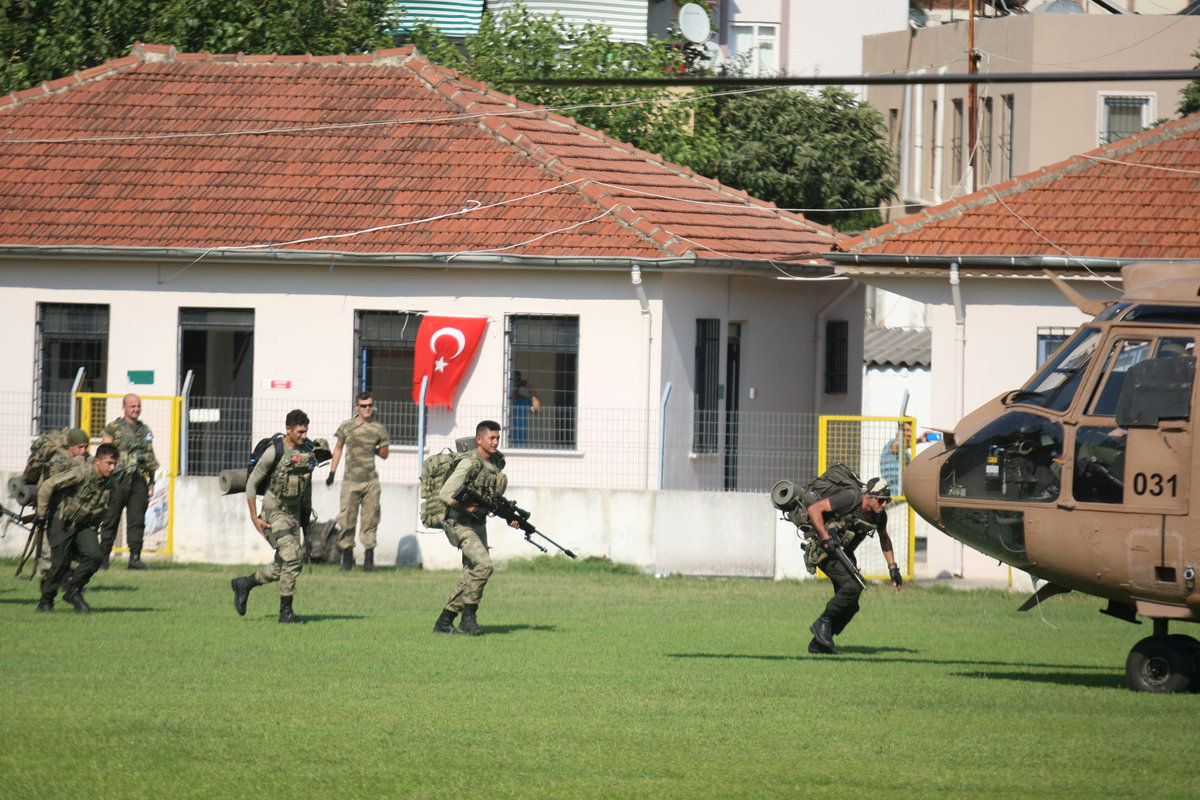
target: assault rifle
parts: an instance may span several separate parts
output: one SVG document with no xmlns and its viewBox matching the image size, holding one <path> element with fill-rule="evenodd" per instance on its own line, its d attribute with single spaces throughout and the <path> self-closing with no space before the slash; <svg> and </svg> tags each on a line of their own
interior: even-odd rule
<svg viewBox="0 0 1200 800">
<path fill-rule="evenodd" d="M 476 510 L 471 514 L 481 523 L 489 513 L 504 520 L 510 524 L 515 523 L 525 533 L 525 540 L 543 552 L 548 552 L 546 548 L 534 541 L 531 537 L 536 535 L 557 548 L 570 558 L 577 559 L 576 554 L 565 548 L 536 529 L 529 521 L 531 514 L 502 495 L 483 496 L 463 484 L 454 494 L 452 498 L 462 506 L 474 506 Z M 480 514 L 480 509 L 484 509 L 485 513 Z"/>
<path fill-rule="evenodd" d="M 823 547 L 829 553 L 840 560 L 861 588 L 865 589 L 867 585 L 863 576 L 843 548 L 841 540 L 835 528 L 826 527 L 830 538 L 825 542 L 820 542 L 818 537 L 818 544 Z"/>
<path fill-rule="evenodd" d="M 34 573 L 36 573 L 36 560 L 45 533 L 42 529 L 32 525 L 36 517 L 34 511 L 23 515 L 13 512 L 4 506 L 0 506 L 0 517 L 3 521 L 0 525 L 0 532 L 6 531 L 9 525 L 14 523 L 19 527 L 29 532 L 28 536 L 19 559 L 15 575 L 19 578 L 24 566 L 31 556 L 35 558 L 35 564 Z"/>
</svg>

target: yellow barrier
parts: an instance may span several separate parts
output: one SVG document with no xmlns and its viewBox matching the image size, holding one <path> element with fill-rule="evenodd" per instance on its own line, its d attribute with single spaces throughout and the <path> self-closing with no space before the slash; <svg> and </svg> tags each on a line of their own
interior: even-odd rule
<svg viewBox="0 0 1200 800">
<path fill-rule="evenodd" d="M 159 434 L 165 424 L 168 432 L 166 454 L 155 448 L 155 455 L 159 459 L 160 467 L 155 477 L 155 487 L 151 494 L 151 508 L 154 508 L 154 497 L 159 490 L 159 482 L 165 478 L 165 526 L 152 529 L 152 519 L 147 525 L 143 553 L 173 555 L 173 522 L 175 506 L 175 480 L 179 473 L 181 419 L 183 398 L 179 396 L 162 396 L 140 395 L 142 402 L 141 420 L 151 428 L 157 442 L 162 440 Z M 121 417 L 124 394 L 76 393 L 79 426 L 94 439 L 99 439 L 107 422 Z M 122 546 L 113 549 L 126 552 L 127 547 Z M 123 543 L 123 537 L 117 540 Z"/>
<path fill-rule="evenodd" d="M 903 490 L 903 468 L 910 460 L 916 444 L 916 419 L 909 417 L 830 416 L 819 417 L 818 475 L 833 464 L 843 463 L 865 480 L 878 476 L 885 477 L 891 485 L 893 500 L 888 510 L 889 534 L 896 552 L 897 564 L 903 564 L 904 579 L 911 580 L 915 570 L 915 513 L 909 504 Z M 887 579 L 888 571 L 878 547 L 871 548 L 864 544 L 855 551 L 865 577 Z M 895 530 L 895 522 L 902 522 L 903 531 Z"/>
</svg>

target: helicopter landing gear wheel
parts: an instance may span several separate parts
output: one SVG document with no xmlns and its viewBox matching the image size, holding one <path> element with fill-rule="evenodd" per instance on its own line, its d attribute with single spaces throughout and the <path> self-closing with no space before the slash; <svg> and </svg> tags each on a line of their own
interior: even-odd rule
<svg viewBox="0 0 1200 800">
<path fill-rule="evenodd" d="M 1196 642 L 1190 637 L 1173 635 L 1169 636 L 1152 636 L 1139 641 L 1131 650 L 1126 663 L 1126 675 L 1130 688 L 1135 691 L 1158 693 L 1178 693 L 1190 691 L 1197 680 L 1197 672 L 1195 654 L 1197 650 L 1187 643 L 1179 640 L 1184 639 Z"/>
</svg>

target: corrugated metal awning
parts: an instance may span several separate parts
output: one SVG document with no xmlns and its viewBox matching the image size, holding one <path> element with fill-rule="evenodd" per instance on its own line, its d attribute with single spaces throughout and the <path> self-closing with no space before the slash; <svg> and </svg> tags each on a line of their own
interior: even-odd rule
<svg viewBox="0 0 1200 800">
<path fill-rule="evenodd" d="M 863 351 L 864 363 L 869 366 L 914 367 L 930 367 L 932 336 L 930 329 L 868 328 L 864 332 L 864 342 Z"/>
<path fill-rule="evenodd" d="M 427 21 L 448 36 L 461 37 L 477 33 L 483 10 L 484 0 L 396 0 L 392 7 L 392 16 L 394 26 L 390 33 L 397 33 L 411 29 L 417 20 Z"/>
</svg>

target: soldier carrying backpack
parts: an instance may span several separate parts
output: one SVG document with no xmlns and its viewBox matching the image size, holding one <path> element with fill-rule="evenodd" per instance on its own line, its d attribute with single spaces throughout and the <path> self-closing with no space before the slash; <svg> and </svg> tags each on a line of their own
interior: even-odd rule
<svg viewBox="0 0 1200 800">
<path fill-rule="evenodd" d="M 244 617 L 250 591 L 258 585 L 278 581 L 280 596 L 279 623 L 303 623 L 307 621 L 294 615 L 293 599 L 297 577 L 301 569 L 303 554 L 301 526 L 311 507 L 312 474 L 320 460 L 313 443 L 307 437 L 309 418 L 302 410 L 295 409 L 286 416 L 286 431 L 277 446 L 265 446 L 246 483 L 245 491 L 252 521 L 256 529 L 276 551 L 273 562 L 259 569 L 253 575 L 232 579 L 235 611 Z M 257 507 L 258 489 L 265 485 L 261 514 Z"/>
<path fill-rule="evenodd" d="M 781 481 L 772 489 L 772 501 L 806 538 L 806 564 L 811 574 L 820 569 L 834 584 L 835 592 L 823 612 L 810 626 L 813 637 L 807 650 L 814 654 L 833 654 L 834 650 L 833 636 L 840 634 L 859 610 L 859 598 L 864 587 L 855 565 L 854 550 L 868 537 L 878 533 L 880 546 L 887 563 L 892 584 L 899 590 L 903 583 L 887 528 L 886 505 L 892 500 L 890 487 L 884 479 L 876 477 L 862 484 L 855 473 L 843 464 L 835 464 L 808 486 L 799 490 L 788 481 Z"/>
<path fill-rule="evenodd" d="M 450 543 L 462 551 L 463 571 L 454 591 L 435 623 L 433 631 L 439 633 L 480 635 L 484 632 L 477 622 L 476 613 L 485 587 L 493 571 L 493 562 L 488 552 L 486 526 L 480 518 L 473 515 L 474 506 L 462 508 L 453 496 L 464 484 L 484 497 L 503 494 L 507 486 L 507 478 L 502 472 L 505 462 L 498 448 L 501 427 L 498 422 L 485 420 L 477 424 L 473 448 L 461 439 L 457 444 L 460 450 L 447 462 L 444 454 L 432 456 L 426 461 L 441 457 L 439 464 L 422 465 L 422 494 L 427 498 L 421 509 L 422 522 L 430 527 L 440 522 Z M 453 464 L 437 491 L 435 503 L 432 487 L 436 480 L 434 472 L 446 472 L 445 464 Z M 461 612 L 462 618 L 458 629 L 454 628 L 454 619 Z"/>
</svg>

